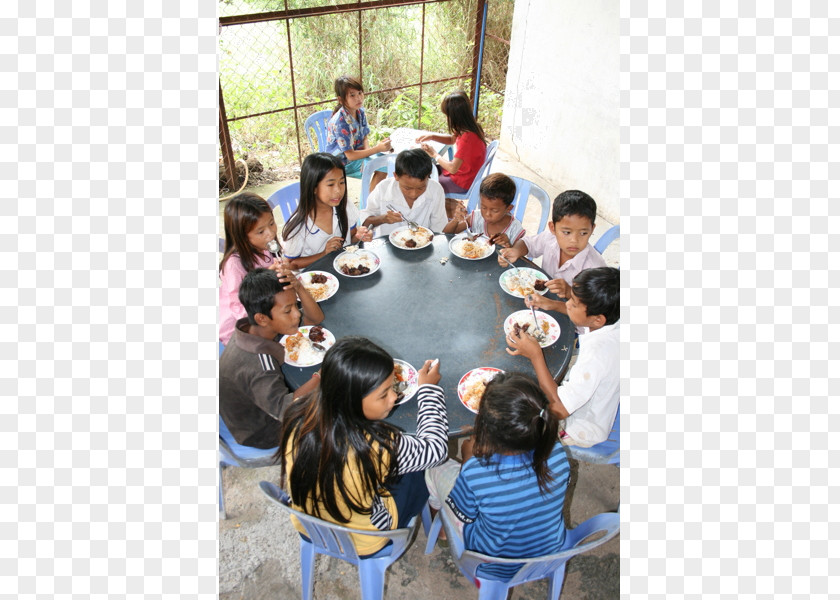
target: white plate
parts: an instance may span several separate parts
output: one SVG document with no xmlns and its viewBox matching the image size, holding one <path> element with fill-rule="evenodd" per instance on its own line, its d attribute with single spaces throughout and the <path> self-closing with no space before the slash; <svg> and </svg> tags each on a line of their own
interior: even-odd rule
<svg viewBox="0 0 840 600">
<path fill-rule="evenodd" d="M 288 353 L 285 354 L 285 363 L 297 367 L 307 367 L 316 365 L 322 363 L 325 352 L 321 352 L 310 348 L 310 350 L 313 354 L 311 360 L 296 361 L 292 361 Z M 323 328 L 326 340 L 318 342 L 328 350 L 335 342 L 335 337 L 329 330 Z M 305 326 L 298 329 L 301 334 L 308 340 L 309 330 L 314 326 Z M 285 347 L 287 339 L 291 336 L 283 336 L 279 342 Z"/>
<path fill-rule="evenodd" d="M 505 372 L 499 369 L 490 367 L 480 367 L 471 370 L 464 374 L 459 381 L 457 388 L 459 399 L 464 407 L 476 414 L 478 413 L 478 405 L 481 394 L 476 394 L 477 398 L 472 397 L 467 400 L 465 398 L 469 387 L 474 385 L 478 381 L 484 381 L 485 386 L 496 374 Z M 469 405 L 467 401 L 474 404 L 475 408 Z M 483 386 L 480 391 L 483 393 Z"/>
<path fill-rule="evenodd" d="M 344 252 L 336 257 L 333 263 L 333 267 L 337 273 L 347 277 L 362 277 L 370 275 L 374 273 L 380 268 L 381 260 L 376 254 L 366 249 L 361 249 L 354 252 Z M 348 275 L 341 270 L 341 265 L 356 266 L 362 264 L 368 267 L 370 271 L 361 275 Z"/>
<path fill-rule="evenodd" d="M 545 340 L 539 344 L 544 348 L 550 346 L 558 340 L 560 335 L 560 326 L 554 318 L 547 314 L 541 311 L 536 311 L 537 319 L 541 327 L 540 332 L 545 334 Z M 528 333 L 532 332 L 534 328 L 534 318 L 531 310 L 522 310 L 513 313 L 506 318 L 504 324 L 504 330 L 507 336 L 511 336 L 513 332 L 513 327 L 514 323 L 519 322 L 520 326 L 526 323 L 530 325 Z M 548 330 L 546 333 L 543 323 L 547 323 Z"/>
<path fill-rule="evenodd" d="M 515 297 L 524 298 L 525 296 L 518 291 L 510 288 L 510 284 L 516 281 L 515 272 L 512 268 L 505 271 L 500 275 L 499 284 L 505 292 Z M 549 277 L 543 273 L 537 270 L 525 267 L 520 267 L 518 271 L 521 280 L 524 280 L 524 282 L 533 284 L 534 280 L 539 279 L 544 281 L 548 281 Z M 534 290 L 536 294 L 545 295 L 548 290 L 547 286 L 541 291 Z"/>
<path fill-rule="evenodd" d="M 339 280 L 332 274 L 325 271 L 310 271 L 299 274 L 298 278 L 310 294 L 317 302 L 321 302 L 335 295 L 339 288 Z M 327 280 L 325 284 L 311 284 L 310 279 L 313 274 L 320 274 L 326 276 Z M 317 290 L 324 290 L 324 294 L 320 297 L 316 297 Z"/>
<path fill-rule="evenodd" d="M 417 233 L 413 234 L 407 226 L 403 226 L 393 231 L 389 235 L 389 241 L 396 247 L 407 250 L 418 250 L 426 247 L 431 244 L 434 237 L 433 231 L 421 226 Z M 415 247 L 409 247 L 405 245 L 405 242 L 411 239 L 417 240 L 416 236 L 422 237 L 421 234 L 425 234 L 429 238 L 423 244 Z"/>
<path fill-rule="evenodd" d="M 468 258 L 461 253 L 461 246 L 465 243 L 469 243 L 464 236 L 460 237 L 454 237 L 450 240 L 449 245 L 450 250 L 452 253 L 460 258 L 467 260 L 480 260 L 486 258 L 494 253 L 495 248 L 495 244 L 487 244 L 486 238 L 479 238 L 473 243 L 476 244 L 486 245 L 486 250 L 483 255 L 472 258 Z"/>
<path fill-rule="evenodd" d="M 399 405 L 404 403 L 411 399 L 416 393 L 419 388 L 417 370 L 412 365 L 405 361 L 398 359 L 394 359 L 395 365 L 400 365 L 403 369 L 403 376 L 405 377 L 409 384 L 403 394 L 403 398 L 394 404 Z"/>
</svg>

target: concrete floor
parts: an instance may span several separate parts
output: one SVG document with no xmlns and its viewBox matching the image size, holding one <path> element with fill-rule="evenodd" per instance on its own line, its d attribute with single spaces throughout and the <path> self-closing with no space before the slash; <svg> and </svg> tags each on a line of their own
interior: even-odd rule
<svg viewBox="0 0 840 600">
<path fill-rule="evenodd" d="M 228 518 L 219 522 L 219 600 L 281 600 L 301 598 L 298 538 L 286 515 L 270 505 L 257 486 L 260 480 L 279 482 L 279 467 L 252 469 L 228 467 L 222 472 Z M 478 597 L 476 588 L 462 576 L 446 550 L 436 547 L 430 555 L 423 554 L 426 538 L 421 528 L 416 540 L 403 557 L 391 566 L 386 576 L 385 598 L 405 600 L 459 600 Z M 619 469 L 610 465 L 593 465 L 572 461 L 572 476 L 565 509 L 567 526 L 572 527 L 601 512 L 617 510 L 619 503 Z M 569 560 L 561 599 L 619 598 L 619 535 L 591 552 Z M 314 598 L 321 600 L 345 600 L 361 597 L 356 567 L 328 557 L 317 557 Z M 495 157 L 492 171 L 526 178 L 541 186 L 552 199 L 561 191 L 500 150 Z M 546 597 L 547 584 L 543 581 L 518 586 L 510 596 L 510 600 L 533 600 Z M 526 211 L 524 222 L 526 229 L 535 230 L 539 217 L 539 208 L 533 201 Z M 608 265 L 619 266 L 619 239 L 603 253 Z M 266 198 L 289 181 L 247 188 Z M 358 203 L 361 181 L 348 179 L 349 198 Z M 612 224 L 598 216 L 593 237 L 596 241 Z M 222 216 L 225 202 L 220 202 L 219 234 L 224 237 Z M 278 224 L 283 220 L 277 210 Z"/>
</svg>

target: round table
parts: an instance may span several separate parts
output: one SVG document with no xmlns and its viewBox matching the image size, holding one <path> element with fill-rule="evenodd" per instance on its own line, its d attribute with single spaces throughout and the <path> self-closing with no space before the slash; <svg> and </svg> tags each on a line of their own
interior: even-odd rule
<svg viewBox="0 0 840 600">
<path fill-rule="evenodd" d="M 431 245 L 418 250 L 401 249 L 391 244 L 385 236 L 363 245 L 381 258 L 380 268 L 372 274 L 361 277 L 348 277 L 336 271 L 332 262 L 342 251 L 334 252 L 313 263 L 306 271 L 318 270 L 330 272 L 338 277 L 340 286 L 336 294 L 320 303 L 326 318 L 321 324 L 338 338 L 350 335 L 366 337 L 382 347 L 395 358 L 402 359 L 419 369 L 426 359 L 440 358 L 441 385 L 445 393 L 451 438 L 466 435 L 472 432 L 475 415 L 461 404 L 457 394 L 457 385 L 463 375 L 475 367 L 494 367 L 509 372 L 518 371 L 534 376 L 533 368 L 526 357 L 508 355 L 503 324 L 509 314 L 526 308 L 523 299 L 506 293 L 499 284 L 499 277 L 508 267 L 499 266 L 496 253 L 482 260 L 464 260 L 451 252 L 448 245 L 452 235 L 436 234 Z M 549 369 L 556 379 L 568 365 L 574 340 L 574 328 L 566 315 L 552 312 L 561 329 L 559 340 L 543 350 Z M 387 420 L 409 432 L 416 431 L 416 396 L 396 407 Z M 293 388 L 303 384 L 320 366 L 301 368 L 283 364 L 283 372 Z M 528 261 L 520 260 L 517 265 L 540 269 Z"/>
</svg>

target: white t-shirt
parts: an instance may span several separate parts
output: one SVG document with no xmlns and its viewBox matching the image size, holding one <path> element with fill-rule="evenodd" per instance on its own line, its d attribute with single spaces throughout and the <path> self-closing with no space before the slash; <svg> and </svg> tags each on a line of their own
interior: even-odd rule
<svg viewBox="0 0 840 600">
<path fill-rule="evenodd" d="M 392 204 L 408 219 L 414 221 L 419 225 L 427 228 L 436 233 L 441 232 L 448 221 L 446 215 L 444 191 L 442 187 L 437 181 L 429 179 L 426 191 L 416 199 L 412 207 L 409 207 L 395 178 L 387 178 L 378 184 L 368 198 L 367 207 L 361 211 L 360 222 L 363 223 L 368 217 L 382 215 L 388 212 L 387 204 Z M 389 235 L 392 231 L 405 226 L 405 222 L 400 222 L 393 224 L 384 224 L 377 227 L 376 236 Z"/>
<path fill-rule="evenodd" d="M 566 378 L 558 388 L 558 395 L 564 406 L 570 414 L 566 420 L 564 428 L 567 434 L 575 440 L 575 445 L 588 447 L 606 440 L 613 426 L 620 397 L 619 370 L 619 353 L 620 345 L 619 322 L 612 324 L 579 336 L 580 349 L 577 361 L 569 371 Z"/>
<path fill-rule="evenodd" d="M 289 239 L 283 241 L 283 252 L 285 257 L 291 260 L 302 257 L 311 256 L 323 252 L 329 239 L 340 235 L 340 231 L 337 212 L 337 206 L 333 211 L 332 232 L 328 233 L 317 227 L 311 217 L 307 217 L 304 225 L 298 228 Z M 351 242 L 353 229 L 357 226 L 359 215 L 358 209 L 353 202 L 348 200 L 346 207 L 348 226 L 347 234 L 345 240 L 347 244 Z"/>
</svg>

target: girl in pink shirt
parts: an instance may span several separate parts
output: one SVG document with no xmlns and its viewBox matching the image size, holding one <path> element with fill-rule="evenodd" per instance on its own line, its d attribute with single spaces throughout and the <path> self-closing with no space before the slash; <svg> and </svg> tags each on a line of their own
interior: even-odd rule
<svg viewBox="0 0 840 600">
<path fill-rule="evenodd" d="M 227 344 L 232 334 L 237 320 L 246 316 L 246 312 L 238 298 L 239 286 L 247 273 L 257 268 L 262 267 L 278 270 L 281 266 L 268 249 L 269 242 L 274 241 L 280 247 L 277 237 L 277 228 L 271 207 L 266 200 L 254 193 L 244 192 L 231 199 L 225 207 L 224 221 L 225 237 L 225 251 L 219 267 L 221 282 L 219 293 L 220 342 Z"/>
</svg>

